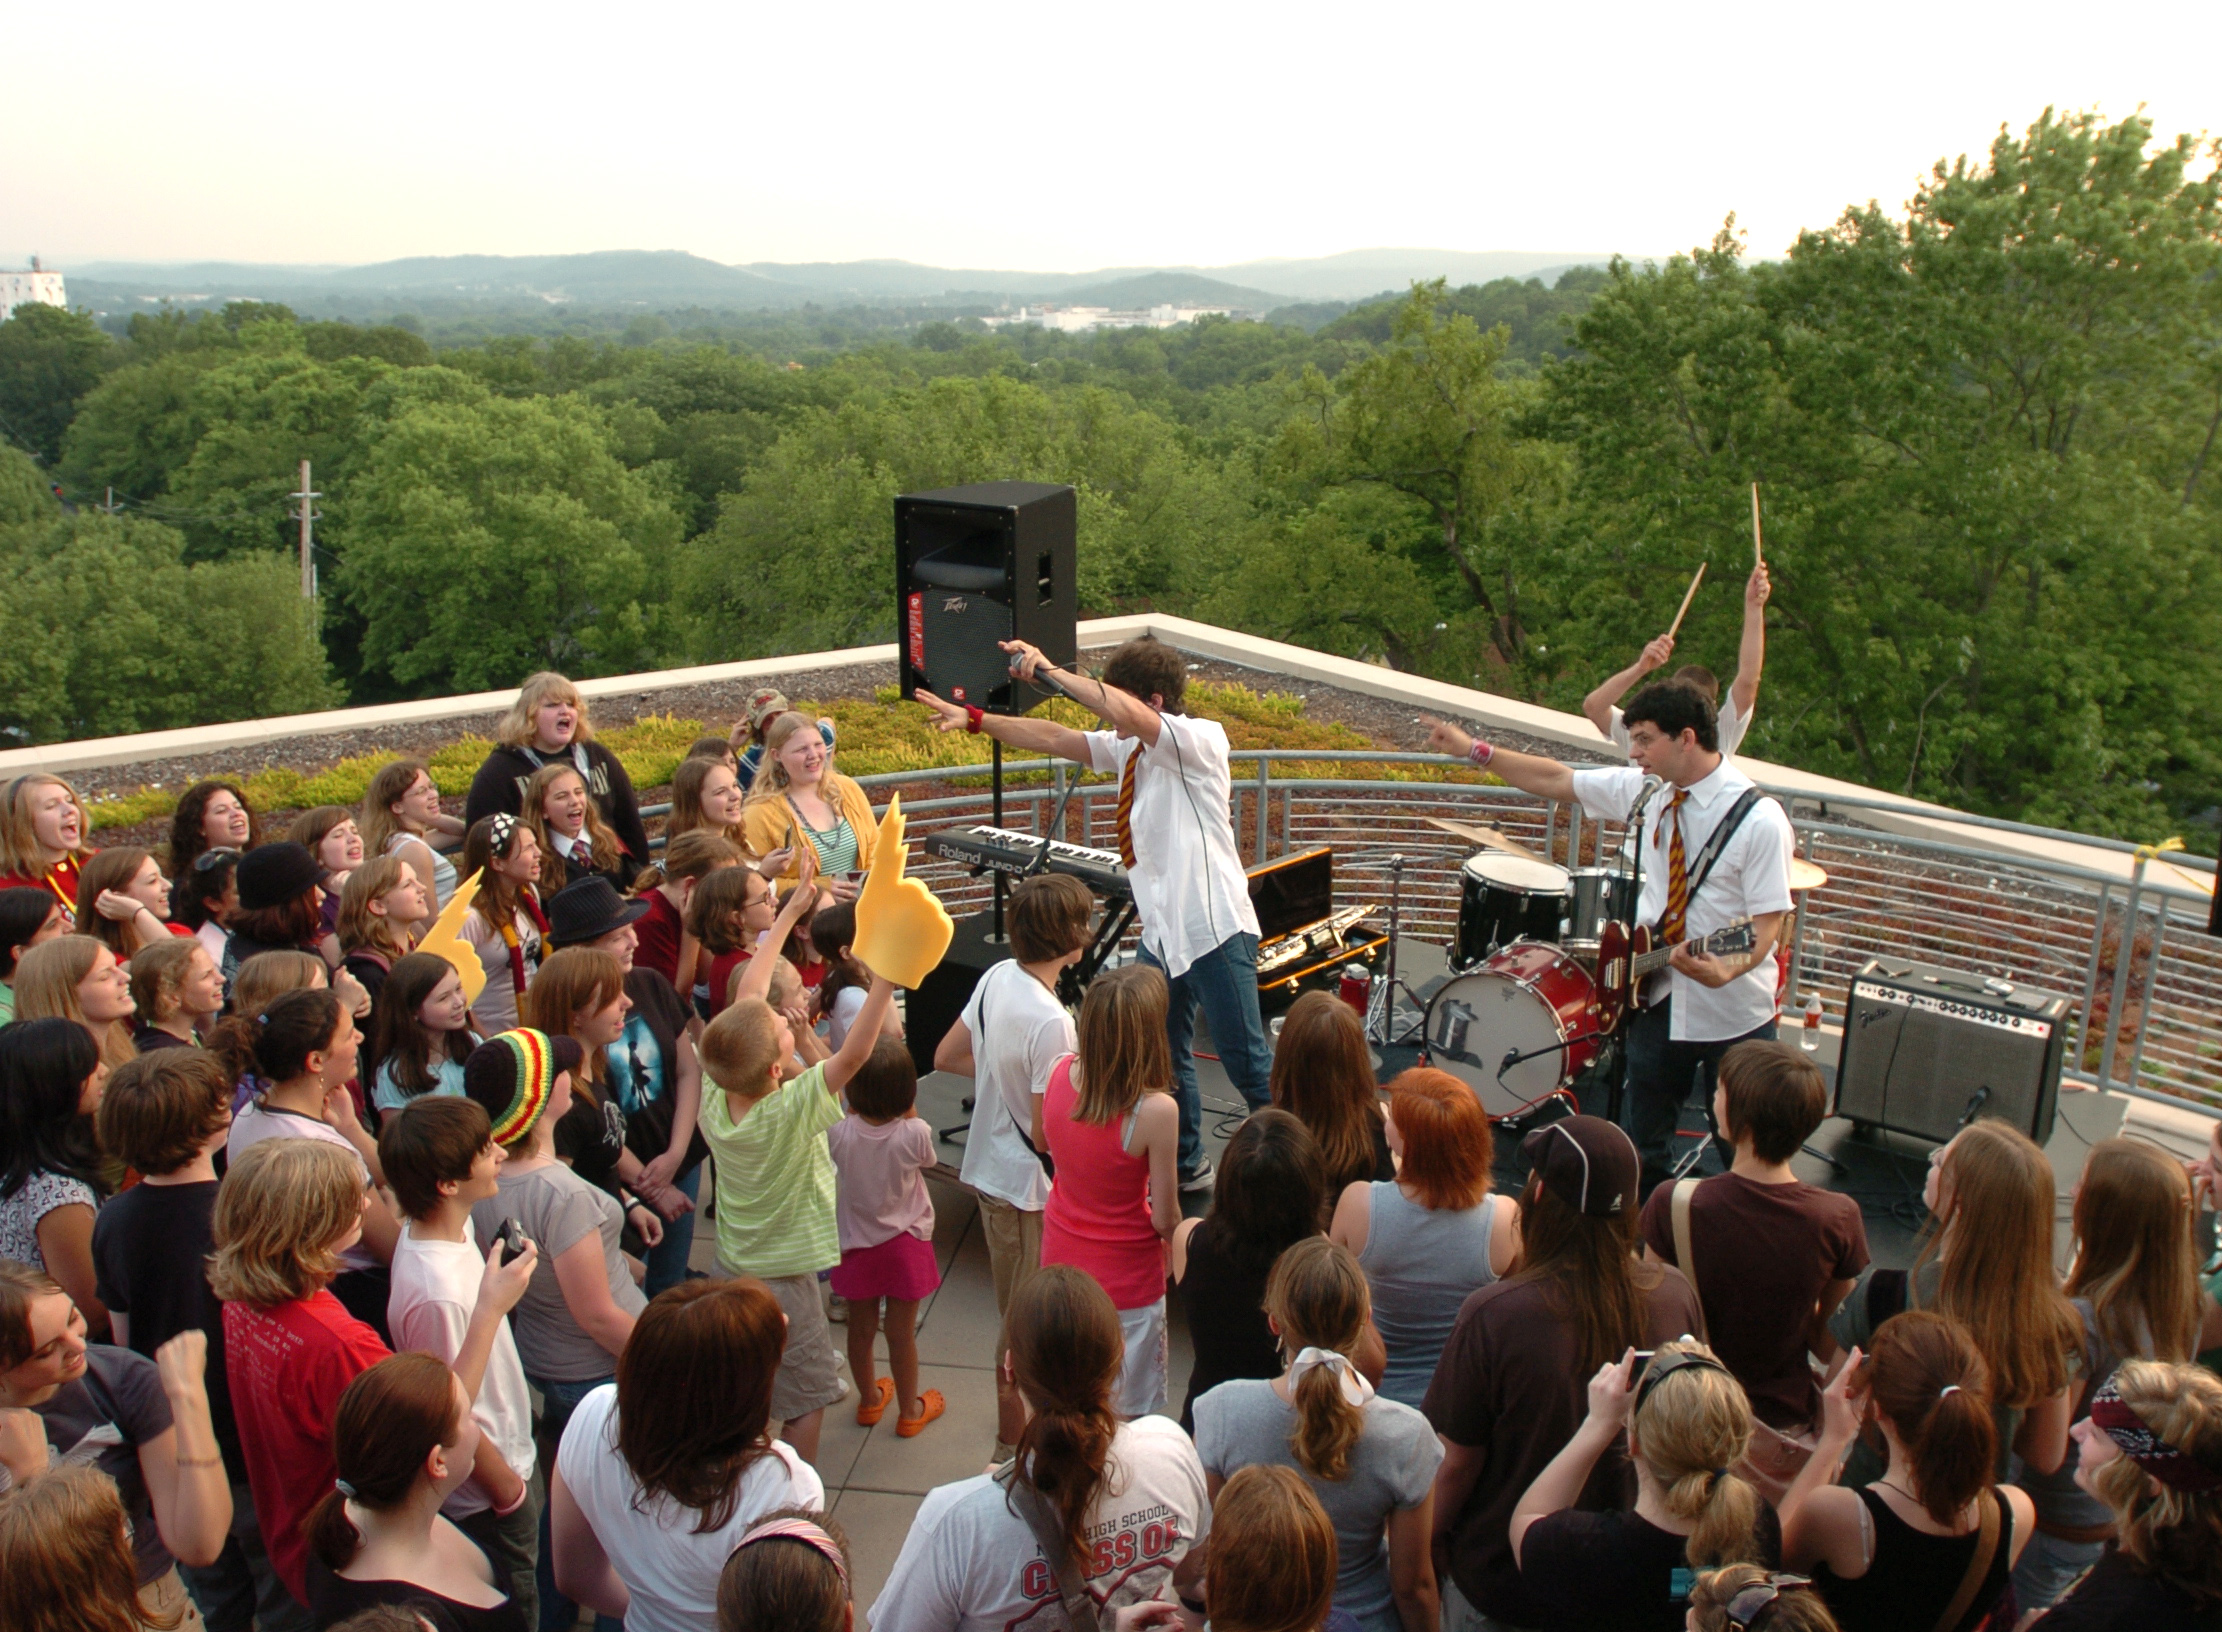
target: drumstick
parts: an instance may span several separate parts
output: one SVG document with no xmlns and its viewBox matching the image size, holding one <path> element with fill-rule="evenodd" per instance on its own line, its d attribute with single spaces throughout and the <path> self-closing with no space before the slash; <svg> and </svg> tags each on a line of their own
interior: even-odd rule
<svg viewBox="0 0 2222 1632">
<path fill-rule="evenodd" d="M 1682 621 L 1706 572 L 1706 563 L 1701 562 L 1692 580 L 1674 620 L 1667 632 L 1667 638 L 1672 639 L 1678 631 Z"/>
<path fill-rule="evenodd" d="M 1759 487 L 1755 480 L 1752 484 L 1752 519 L 1754 535 L 1754 560 L 1755 568 L 1763 565 Z"/>
</svg>

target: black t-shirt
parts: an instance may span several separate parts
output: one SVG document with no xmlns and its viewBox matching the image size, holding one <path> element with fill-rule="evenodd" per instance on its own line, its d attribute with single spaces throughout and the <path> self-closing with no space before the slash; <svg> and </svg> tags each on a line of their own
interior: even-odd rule
<svg viewBox="0 0 2222 1632">
<path fill-rule="evenodd" d="M 1534 1599 L 1552 1612 L 1547 1623 L 1554 1627 L 1592 1627 L 1611 1632 L 1677 1632 L 1685 1625 L 1689 1591 L 1695 1575 L 1685 1556 L 1685 1538 L 1659 1528 L 1632 1511 L 1585 1512 L 1567 1508 L 1536 1521 L 1524 1535 L 1521 1552 L 1520 1578 Z M 1773 1570 L 1780 1562 L 1780 1526 L 1773 1507 L 1761 1504 L 1757 1529 L 1759 1563 Z"/>
<path fill-rule="evenodd" d="M 579 1177 L 614 1196 L 619 1192 L 616 1165 L 626 1148 L 627 1123 L 621 1107 L 598 1097 L 595 1089 L 574 1079 L 571 1108 L 555 1125 L 553 1140 L 555 1154 L 572 1167 Z"/>
<path fill-rule="evenodd" d="M 512 1599 L 490 1609 L 463 1604 L 406 1581 L 358 1581 L 339 1576 L 312 1553 L 307 1564 L 306 1585 L 310 1609 L 320 1626 L 329 1626 L 374 1606 L 397 1605 L 424 1617 L 439 1632 L 529 1632 L 520 1609 Z"/>
<path fill-rule="evenodd" d="M 218 1183 L 214 1180 L 175 1185 L 138 1184 L 104 1205 L 95 1221 L 92 1244 L 98 1297 L 108 1309 L 127 1316 L 131 1350 L 151 1359 L 157 1349 L 184 1330 L 198 1328 L 208 1336 L 206 1378 L 213 1428 L 235 1484 L 247 1477 L 240 1456 L 225 1368 L 221 1304 L 208 1286 L 206 1269 Z"/>
<path fill-rule="evenodd" d="M 607 1086 L 624 1111 L 626 1146 L 645 1163 L 664 1154 L 670 1145 L 679 1042 L 686 1032 L 689 1011 L 667 978 L 655 970 L 635 966 L 626 978 L 625 989 L 632 1002 L 623 1035 L 604 1054 L 610 1073 Z M 708 1152 L 698 1128 L 684 1166 L 695 1166 Z"/>
<path fill-rule="evenodd" d="M 2117 1629 L 2132 1629 L 2136 1632 L 2202 1632 L 2222 1623 L 2222 1615 L 2211 1606 L 2205 1620 L 2188 1592 L 2160 1578 L 2140 1572 L 2126 1556 L 2110 1545 L 2089 1572 L 2039 1620 L 2044 1632 L 2113 1632 Z"/>
</svg>

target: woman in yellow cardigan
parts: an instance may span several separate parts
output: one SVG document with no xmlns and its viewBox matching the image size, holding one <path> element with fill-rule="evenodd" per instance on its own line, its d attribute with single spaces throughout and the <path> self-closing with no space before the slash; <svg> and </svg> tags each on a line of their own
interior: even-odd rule
<svg viewBox="0 0 2222 1632">
<path fill-rule="evenodd" d="M 830 752 L 815 725 L 800 713 L 786 712 L 774 719 L 765 732 L 763 760 L 744 804 L 743 821 L 749 849 L 760 857 L 787 852 L 779 880 L 798 877 L 798 853 L 806 847 L 816 859 L 820 883 L 839 901 L 854 901 L 874 854 L 878 827 L 860 784 L 831 768 Z"/>
</svg>

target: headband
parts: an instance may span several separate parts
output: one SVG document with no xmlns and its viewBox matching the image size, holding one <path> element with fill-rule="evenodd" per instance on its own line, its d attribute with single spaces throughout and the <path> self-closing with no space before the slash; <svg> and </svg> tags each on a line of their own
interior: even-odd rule
<svg viewBox="0 0 2222 1632">
<path fill-rule="evenodd" d="M 501 1033 L 493 1041 L 500 1043 L 514 1055 L 515 1077 L 514 1097 L 501 1115 L 492 1121 L 491 1136 L 496 1144 L 508 1146 L 529 1131 L 539 1119 L 552 1092 L 556 1072 L 548 1037 L 537 1030 L 521 1028 Z"/>
<path fill-rule="evenodd" d="M 488 833 L 490 853 L 498 859 L 507 859 L 521 825 L 517 817 L 504 813 L 498 813 L 489 818 L 489 828 Z"/>
<path fill-rule="evenodd" d="M 1727 1368 L 1711 1357 L 1695 1353 L 1684 1352 L 1651 1362 L 1637 1388 L 1630 1418 L 1640 1413 L 1645 1403 L 1657 1386 L 1668 1377 L 1680 1371 L 1706 1369 L 1727 1373 Z"/>
<path fill-rule="evenodd" d="M 823 1528 L 809 1520 L 797 1517 L 783 1517 L 767 1520 L 746 1533 L 734 1547 L 736 1553 L 764 1540 L 785 1539 L 799 1542 L 816 1550 L 832 1563 L 836 1570 L 845 1597 L 850 1589 L 849 1569 L 840 1548 Z"/>
<path fill-rule="evenodd" d="M 2089 1410 L 2090 1420 L 2108 1434 L 2122 1454 L 2164 1485 L 2187 1494 L 2203 1494 L 2222 1489 L 2222 1475 L 2156 1434 L 2119 1394 L 2114 1377 L 2110 1377 L 2093 1396 Z"/>
<path fill-rule="evenodd" d="M 1811 1588 L 1813 1582 L 1808 1577 L 1786 1574 L 1770 1574 L 1765 1581 L 1754 1583 L 1735 1594 L 1724 1607 L 1727 1624 L 1737 1632 L 1746 1632 L 1761 1620 L 1784 1592 Z"/>
<path fill-rule="evenodd" d="M 1305 1376 L 1313 1369 L 1324 1366 L 1336 1376 L 1343 1399 L 1353 1407 L 1363 1407 L 1375 1394 L 1375 1389 L 1357 1369 L 1348 1356 L 1341 1352 L 1308 1345 L 1298 1353 L 1290 1366 L 1289 1385 L 1292 1393 L 1300 1387 Z"/>
</svg>

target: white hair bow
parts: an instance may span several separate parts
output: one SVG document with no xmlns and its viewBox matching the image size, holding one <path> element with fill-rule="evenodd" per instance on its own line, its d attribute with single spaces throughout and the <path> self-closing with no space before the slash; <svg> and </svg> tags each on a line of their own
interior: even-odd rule
<svg viewBox="0 0 2222 1632">
<path fill-rule="evenodd" d="M 1325 1366 L 1335 1373 L 1343 1398 L 1353 1407 L 1362 1407 L 1375 1396 L 1375 1389 L 1359 1371 L 1349 1357 L 1341 1352 L 1309 1346 L 1299 1351 L 1290 1368 L 1289 1383 L 1292 1394 L 1300 1387 L 1306 1374 L 1316 1367 Z"/>
</svg>

